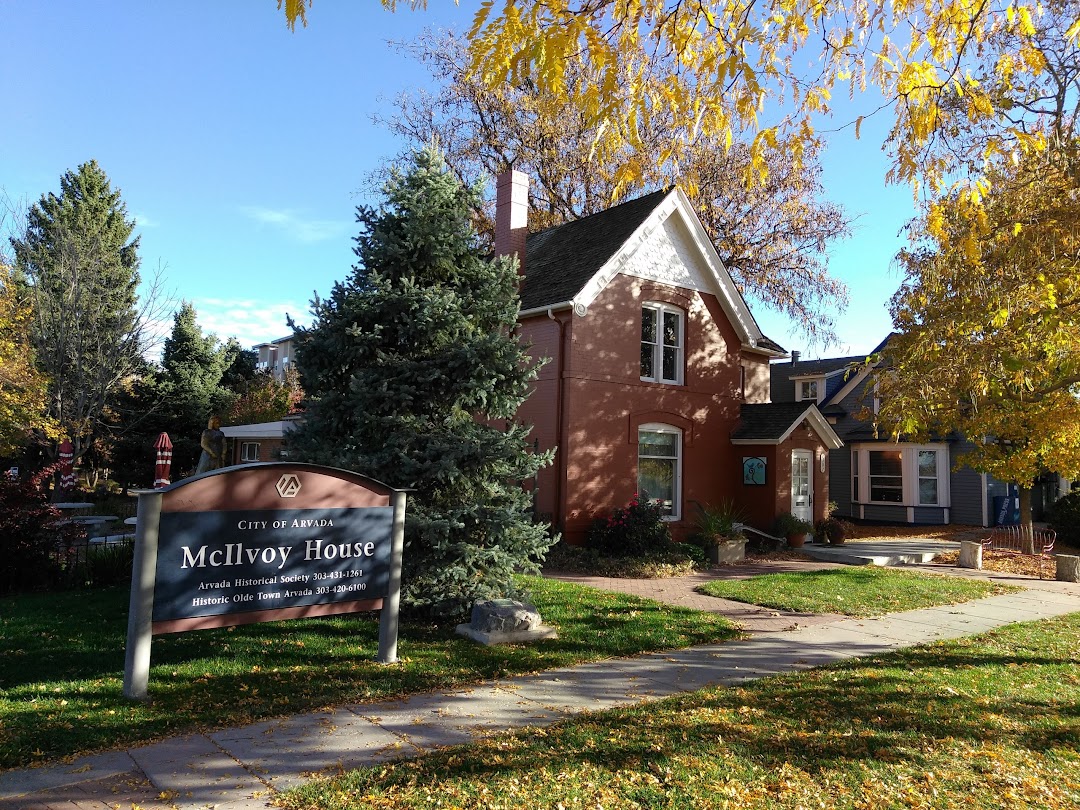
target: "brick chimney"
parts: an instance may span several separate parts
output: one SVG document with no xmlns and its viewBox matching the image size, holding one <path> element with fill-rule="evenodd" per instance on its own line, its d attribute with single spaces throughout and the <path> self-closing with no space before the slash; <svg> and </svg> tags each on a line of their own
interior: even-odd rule
<svg viewBox="0 0 1080 810">
<path fill-rule="evenodd" d="M 790 352 L 791 357 L 791 361 L 792 365 L 793 365 L 799 362 L 801 356 L 801 352 L 797 350 L 794 350 Z"/>
<path fill-rule="evenodd" d="M 523 274 L 525 266 L 525 246 L 528 229 L 528 193 L 529 177 L 525 174 L 512 169 L 497 176 L 496 185 L 495 253 L 498 256 L 509 255 L 516 255 L 519 263 L 519 273 Z"/>
</svg>

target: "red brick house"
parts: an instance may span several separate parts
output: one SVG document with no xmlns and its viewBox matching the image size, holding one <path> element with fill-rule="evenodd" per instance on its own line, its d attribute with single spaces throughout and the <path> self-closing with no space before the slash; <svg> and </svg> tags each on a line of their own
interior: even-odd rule
<svg viewBox="0 0 1080 810">
<path fill-rule="evenodd" d="M 542 472 L 537 483 L 537 508 L 572 542 L 582 542 L 593 519 L 623 505 L 639 492 L 661 502 L 677 539 L 693 530 L 694 503 L 711 504 L 730 498 L 741 506 L 751 524 L 767 530 L 778 512 L 790 510 L 809 519 L 822 518 L 828 498 L 828 451 L 842 444 L 814 403 L 770 405 L 770 361 L 789 355 L 761 331 L 682 191 L 659 191 L 559 227 L 527 234 L 527 177 L 513 171 L 499 178 L 497 198 L 496 252 L 517 254 L 522 266 L 520 333 L 535 358 L 547 358 L 531 395 L 518 412 L 520 420 L 533 426 L 540 449 L 557 448 L 554 464 Z"/>
</svg>

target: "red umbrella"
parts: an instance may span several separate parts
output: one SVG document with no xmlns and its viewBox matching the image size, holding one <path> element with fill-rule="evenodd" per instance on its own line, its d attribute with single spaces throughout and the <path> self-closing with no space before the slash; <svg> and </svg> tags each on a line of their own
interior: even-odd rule
<svg viewBox="0 0 1080 810">
<path fill-rule="evenodd" d="M 162 488 L 169 485 L 169 478 L 172 459 L 172 443 L 167 433 L 161 432 L 154 445 L 156 452 L 155 477 L 154 488 Z"/>
<path fill-rule="evenodd" d="M 73 466 L 74 450 L 73 446 L 69 440 L 65 439 L 59 446 L 60 478 L 60 487 L 63 492 L 67 492 L 75 488 L 75 478 Z"/>
</svg>

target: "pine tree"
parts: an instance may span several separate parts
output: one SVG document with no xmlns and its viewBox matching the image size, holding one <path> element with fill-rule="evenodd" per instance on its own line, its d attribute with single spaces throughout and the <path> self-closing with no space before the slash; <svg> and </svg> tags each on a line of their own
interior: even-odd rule
<svg viewBox="0 0 1080 810">
<path fill-rule="evenodd" d="M 530 495 L 520 486 L 551 458 L 529 452 L 526 427 L 512 423 L 536 370 L 513 333 L 518 310 L 516 263 L 512 259 L 487 257 L 471 224 L 477 191 L 460 186 L 437 153 L 427 150 L 417 153 L 408 169 L 394 169 L 383 190 L 385 200 L 379 209 L 358 208 L 362 230 L 353 249 L 360 260 L 347 280 L 335 285 L 329 299 L 313 302 L 314 326 L 298 330 L 298 364 L 308 401 L 306 423 L 290 437 L 290 449 L 306 460 L 356 470 L 393 486 L 415 488 L 408 505 L 402 605 L 415 612 L 447 617 L 463 616 L 474 600 L 519 595 L 513 578 L 516 571 L 535 571 L 552 542 L 544 526 L 529 521 Z"/>
<path fill-rule="evenodd" d="M 211 415 L 222 417 L 231 404 L 232 394 L 222 386 L 223 376 L 234 359 L 227 346 L 223 346 L 213 334 L 204 335 L 198 323 L 196 309 L 189 303 L 184 301 L 175 315 L 173 329 L 163 348 L 159 391 L 162 398 L 162 429 L 168 432 L 173 443 L 173 465 L 177 475 L 189 472 L 195 467 L 198 458 L 200 437 Z"/>
<path fill-rule="evenodd" d="M 73 442 L 78 459 L 107 428 L 108 410 L 119 392 L 142 363 L 148 319 L 139 309 L 136 289 L 139 283 L 138 238 L 131 238 L 136 224 L 129 220 L 119 190 L 112 190 L 107 176 L 94 160 L 62 175 L 60 195 L 48 193 L 29 209 L 24 232 L 11 240 L 15 255 L 15 267 L 32 308 L 29 332 L 39 369 L 49 378 L 47 413 Z M 48 445 L 48 437 L 40 433 L 38 439 Z"/>
</svg>

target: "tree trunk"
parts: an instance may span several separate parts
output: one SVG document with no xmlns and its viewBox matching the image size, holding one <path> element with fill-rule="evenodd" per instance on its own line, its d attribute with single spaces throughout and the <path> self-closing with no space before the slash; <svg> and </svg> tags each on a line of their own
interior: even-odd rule
<svg viewBox="0 0 1080 810">
<path fill-rule="evenodd" d="M 1018 485 L 1020 517 L 1020 525 L 1023 553 L 1035 555 L 1035 548 L 1031 504 L 1031 498 L 1032 492 L 1031 488 L 1023 485 Z"/>
</svg>

